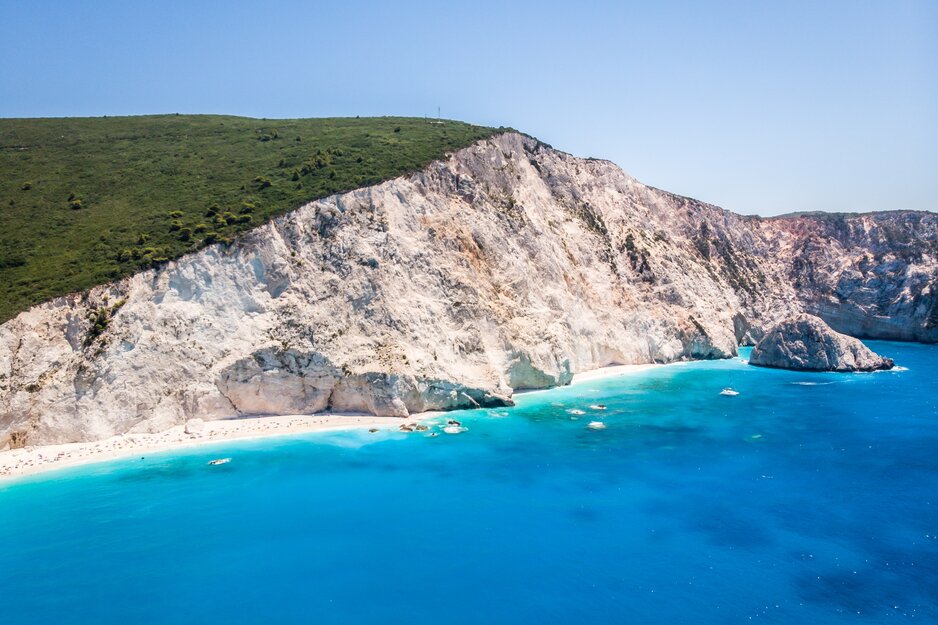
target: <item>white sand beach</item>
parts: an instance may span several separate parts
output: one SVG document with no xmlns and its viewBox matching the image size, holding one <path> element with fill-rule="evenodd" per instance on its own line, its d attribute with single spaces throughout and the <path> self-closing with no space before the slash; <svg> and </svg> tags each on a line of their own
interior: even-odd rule
<svg viewBox="0 0 938 625">
<path fill-rule="evenodd" d="M 685 363 L 681 362 L 662 364 L 655 363 L 620 365 L 612 365 L 573 375 L 570 387 L 589 382 L 593 382 L 604 379 L 637 374 L 646 371 L 656 368 L 666 366 L 673 366 Z M 522 395 L 528 395 L 548 392 L 559 387 L 551 387 L 553 388 L 524 390 L 515 392 L 515 396 Z"/>
<path fill-rule="evenodd" d="M 665 365 L 653 363 L 647 364 L 613 365 L 573 375 L 571 385 L 575 385 L 596 380 L 634 374 L 660 367 Z M 680 363 L 668 363 L 671 364 L 682 364 Z"/>
<path fill-rule="evenodd" d="M 0 478 L 19 476 L 89 463 L 100 462 L 156 452 L 208 444 L 222 441 L 360 428 L 396 430 L 403 424 L 409 424 L 441 414 L 437 412 L 429 412 L 404 418 L 382 417 L 363 415 L 327 414 L 250 417 L 209 421 L 191 420 L 188 426 L 180 425 L 159 433 L 133 433 L 120 435 L 97 441 L 30 447 L 0 452 Z"/>
<path fill-rule="evenodd" d="M 427 412 L 405 418 L 379 417 L 368 415 L 326 414 L 249 417 L 207 421 L 191 419 L 188 426 L 180 425 L 159 433 L 129 433 L 96 441 L 44 446 L 33 446 L 0 452 L 0 479 L 90 463 L 106 461 L 150 453 L 213 443 L 222 441 L 359 428 L 397 430 L 403 424 L 413 423 L 445 414 L 438 412 Z M 575 375 L 571 384 L 579 384 L 602 379 L 634 374 L 664 365 L 652 364 L 610 366 Z M 552 389 L 544 389 L 525 393 L 545 392 Z M 458 419 L 458 412 L 453 412 L 454 417 Z"/>
</svg>

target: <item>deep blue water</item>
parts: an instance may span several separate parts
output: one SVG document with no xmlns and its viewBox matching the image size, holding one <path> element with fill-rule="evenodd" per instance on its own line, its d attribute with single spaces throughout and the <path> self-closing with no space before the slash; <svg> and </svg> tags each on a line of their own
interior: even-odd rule
<svg viewBox="0 0 938 625">
<path fill-rule="evenodd" d="M 140 624 L 159 623 L 473 623 L 847 623 L 938 622 L 938 346 L 871 342 L 871 346 L 909 370 L 871 374 L 804 374 L 750 367 L 738 360 L 687 364 L 521 397 L 517 409 L 456 414 L 470 430 L 459 435 L 336 433 L 250 441 L 72 469 L 0 484 L 0 621 L 6 625 L 50 623 Z M 226 466 L 206 467 L 208 458 L 233 456 Z M 609 427 L 596 431 L 584 426 L 600 415 Z M 725 385 L 741 391 L 737 398 L 718 395 Z M 599 402 L 609 407 L 602 414 L 587 407 Z M 573 420 L 572 407 L 588 413 Z"/>
</svg>

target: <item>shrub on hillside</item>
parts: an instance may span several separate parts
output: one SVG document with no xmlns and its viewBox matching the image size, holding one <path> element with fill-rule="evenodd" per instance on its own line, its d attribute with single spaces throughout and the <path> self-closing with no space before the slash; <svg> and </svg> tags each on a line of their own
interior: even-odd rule
<svg viewBox="0 0 938 625">
<path fill-rule="evenodd" d="M 231 244 L 231 239 L 220 234 L 215 232 L 208 232 L 203 240 L 204 244 L 208 245 L 216 243 L 227 244 Z"/>
</svg>

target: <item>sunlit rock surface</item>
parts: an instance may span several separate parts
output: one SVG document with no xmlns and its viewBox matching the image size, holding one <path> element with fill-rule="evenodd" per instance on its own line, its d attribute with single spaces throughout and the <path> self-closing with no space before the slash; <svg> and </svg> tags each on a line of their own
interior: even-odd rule
<svg viewBox="0 0 938 625">
<path fill-rule="evenodd" d="M 745 217 L 643 185 L 608 161 L 576 158 L 519 134 L 508 133 L 466 148 L 416 174 L 310 203 L 253 231 L 228 247 L 217 245 L 136 276 L 37 306 L 0 326 L 0 447 L 96 439 L 123 432 L 161 430 L 193 418 L 215 419 L 238 415 L 356 411 L 399 417 L 418 411 L 508 404 L 514 390 L 567 384 L 575 373 L 610 365 L 733 356 L 738 344 L 755 344 L 776 321 L 805 310 L 820 316 L 838 330 L 865 337 L 938 341 L 936 214 L 909 212 L 850 216 Z M 102 313 L 109 319 L 105 332 L 94 336 L 91 317 Z"/>
<path fill-rule="evenodd" d="M 834 331 L 820 318 L 806 314 L 799 314 L 772 327 L 751 352 L 749 363 L 758 366 L 808 371 L 863 372 L 891 369 L 894 365 L 892 359 L 881 357 L 869 349 L 858 339 Z"/>
</svg>

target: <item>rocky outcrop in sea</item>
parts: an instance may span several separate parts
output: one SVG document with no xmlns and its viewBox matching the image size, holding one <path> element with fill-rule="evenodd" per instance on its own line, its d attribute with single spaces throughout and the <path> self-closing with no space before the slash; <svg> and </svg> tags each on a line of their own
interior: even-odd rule
<svg viewBox="0 0 938 625">
<path fill-rule="evenodd" d="M 134 276 L 36 306 L 0 326 L 0 447 L 93 440 L 124 432 L 160 431 L 191 418 L 214 419 L 240 415 L 356 411 L 388 416 L 510 403 L 513 391 L 567 384 L 573 374 L 609 365 L 732 357 L 738 344 L 754 344 L 779 320 L 804 311 L 820 316 L 836 330 L 864 337 L 938 342 L 938 215 L 906 212 L 859 215 L 802 215 L 769 219 L 741 215 L 644 185 L 608 161 L 573 157 L 520 134 L 506 133 L 463 149 L 417 173 L 310 203 L 259 227 L 227 246 L 219 244 Z"/>
<path fill-rule="evenodd" d="M 749 365 L 805 371 L 864 372 L 891 369 L 894 365 L 893 360 L 878 355 L 863 344 L 860 340 L 835 331 L 818 317 L 806 314 L 799 314 L 772 327 L 752 350 L 749 360 Z"/>
</svg>

